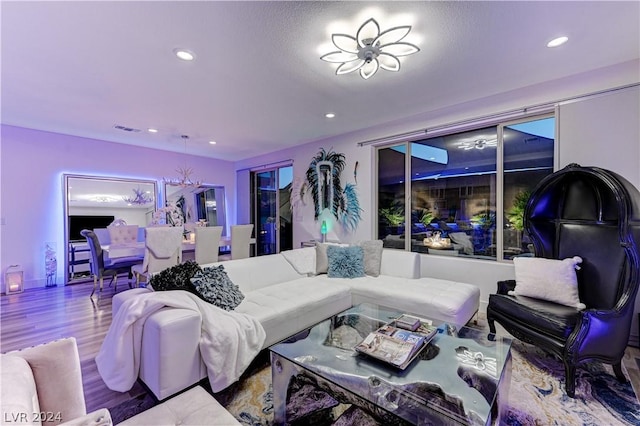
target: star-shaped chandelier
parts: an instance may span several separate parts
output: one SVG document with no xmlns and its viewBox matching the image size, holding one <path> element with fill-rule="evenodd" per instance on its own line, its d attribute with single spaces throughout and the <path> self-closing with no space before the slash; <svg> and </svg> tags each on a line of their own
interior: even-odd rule
<svg viewBox="0 0 640 426">
<path fill-rule="evenodd" d="M 345 34 L 332 34 L 332 42 L 339 50 L 323 55 L 321 59 L 328 62 L 340 63 L 336 71 L 337 75 L 358 71 L 363 79 L 369 79 L 380 69 L 396 72 L 400 70 L 400 62 L 399 57 L 411 55 L 419 51 L 418 47 L 413 44 L 401 41 L 410 33 L 411 26 L 400 26 L 391 28 L 381 33 L 379 25 L 375 19 L 369 18 L 358 30 L 355 37 Z"/>
</svg>

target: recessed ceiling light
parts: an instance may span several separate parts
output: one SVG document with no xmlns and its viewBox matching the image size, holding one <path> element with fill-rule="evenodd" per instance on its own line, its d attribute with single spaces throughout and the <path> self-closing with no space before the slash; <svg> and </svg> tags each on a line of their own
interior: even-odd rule
<svg viewBox="0 0 640 426">
<path fill-rule="evenodd" d="M 153 133 L 157 133 L 158 131 L 158 129 L 152 128 L 148 128 L 148 132 Z"/>
<path fill-rule="evenodd" d="M 208 144 L 215 145 L 218 143 L 216 141 L 212 140 L 208 142 L 210 143 Z"/>
<path fill-rule="evenodd" d="M 560 37 L 559 37 L 552 40 L 547 43 L 547 47 L 554 48 L 552 47 L 557 47 L 567 42 L 568 41 L 568 37 L 564 36 Z"/>
<path fill-rule="evenodd" d="M 335 117 L 335 113 L 326 113 L 325 116 L 327 118 L 333 118 Z"/>
<path fill-rule="evenodd" d="M 195 56 L 193 53 L 187 50 L 183 49 L 174 49 L 174 52 L 177 57 L 182 60 L 186 61 L 190 61 L 194 60 Z"/>
</svg>

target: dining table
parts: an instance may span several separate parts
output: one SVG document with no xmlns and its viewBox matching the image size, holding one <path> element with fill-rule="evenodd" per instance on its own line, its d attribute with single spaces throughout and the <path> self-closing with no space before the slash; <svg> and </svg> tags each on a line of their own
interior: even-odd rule
<svg viewBox="0 0 640 426">
<path fill-rule="evenodd" d="M 110 259 L 113 259 L 125 257 L 144 257 L 145 247 L 145 241 L 136 241 L 138 242 L 113 245 L 101 245 L 102 249 Z M 185 253 L 194 252 L 196 244 L 194 240 L 184 240 L 182 243 L 182 252 Z M 219 247 L 231 247 L 231 236 L 224 236 L 220 238 Z M 252 238 L 249 242 L 251 244 L 256 244 L 256 239 Z"/>
</svg>

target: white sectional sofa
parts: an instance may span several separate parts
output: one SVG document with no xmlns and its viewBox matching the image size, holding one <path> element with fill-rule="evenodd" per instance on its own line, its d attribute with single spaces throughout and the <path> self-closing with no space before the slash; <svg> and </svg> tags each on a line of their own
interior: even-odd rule
<svg viewBox="0 0 640 426">
<path fill-rule="evenodd" d="M 385 248 L 382 253 L 380 276 L 367 276 L 353 279 L 330 278 L 325 274 L 310 276 L 299 273 L 283 254 L 277 254 L 223 262 L 224 268 L 232 282 L 238 286 L 246 298 L 234 310 L 254 316 L 262 325 L 266 333 L 265 348 L 359 303 L 370 302 L 418 314 L 428 318 L 440 319 L 458 325 L 465 325 L 478 311 L 480 292 L 475 285 L 420 276 L 420 254 Z M 200 319 L 197 312 L 172 308 L 164 308 L 148 317 L 144 324 L 139 377 L 158 399 L 162 400 L 207 377 L 207 372 L 199 353 Z M 133 289 L 115 295 L 113 299 L 114 316 L 125 300 L 148 289 Z M 224 348 L 211 348 L 224 356 Z M 310 248 L 296 250 L 316 250 Z"/>
</svg>

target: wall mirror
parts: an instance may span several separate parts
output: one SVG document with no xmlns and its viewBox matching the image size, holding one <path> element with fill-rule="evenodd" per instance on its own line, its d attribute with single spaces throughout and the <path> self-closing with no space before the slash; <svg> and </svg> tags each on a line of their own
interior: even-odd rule
<svg viewBox="0 0 640 426">
<path fill-rule="evenodd" d="M 190 186 L 184 186 L 165 183 L 164 192 L 166 201 L 177 205 L 182 210 L 186 229 L 199 222 L 203 223 L 207 226 L 223 226 L 223 236 L 226 236 L 225 197 L 225 190 L 223 186 L 210 185 Z"/>
<path fill-rule="evenodd" d="M 79 232 L 83 229 L 105 228 L 116 220 L 123 221 L 129 225 L 137 225 L 142 228 L 151 223 L 158 199 L 156 181 L 122 178 L 64 174 L 64 213 L 65 258 L 65 284 L 89 278 L 89 264 L 90 254 L 86 240 Z"/>
</svg>

